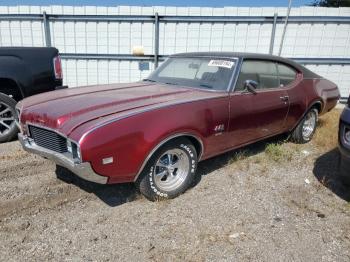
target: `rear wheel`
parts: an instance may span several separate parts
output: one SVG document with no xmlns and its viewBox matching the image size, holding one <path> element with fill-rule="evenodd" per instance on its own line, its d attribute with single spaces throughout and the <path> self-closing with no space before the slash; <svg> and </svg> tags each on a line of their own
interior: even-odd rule
<svg viewBox="0 0 350 262">
<path fill-rule="evenodd" d="M 18 128 L 16 124 L 15 119 L 16 114 L 15 107 L 17 102 L 15 100 L 4 94 L 0 93 L 0 143 L 3 142 L 7 142 L 12 140 L 16 136 L 18 132 Z"/>
<path fill-rule="evenodd" d="M 316 108 L 311 108 L 307 113 L 292 133 L 291 138 L 294 142 L 299 143 L 305 143 L 309 142 L 312 138 L 315 132 L 317 125 L 318 116 L 318 112 Z"/>
<path fill-rule="evenodd" d="M 146 198 L 152 201 L 166 199 L 174 198 L 186 191 L 190 186 L 195 176 L 196 169 L 198 160 L 196 150 L 190 141 L 186 139 L 177 139 L 160 148 L 151 158 L 142 172 L 136 183 L 139 190 Z"/>
</svg>

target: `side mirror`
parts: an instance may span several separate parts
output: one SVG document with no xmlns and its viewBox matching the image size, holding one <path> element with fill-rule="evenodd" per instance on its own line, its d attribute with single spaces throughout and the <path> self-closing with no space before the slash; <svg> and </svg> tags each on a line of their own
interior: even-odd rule
<svg viewBox="0 0 350 262">
<path fill-rule="evenodd" d="M 254 94 L 258 93 L 256 91 L 256 90 L 258 87 L 258 83 L 256 81 L 250 80 L 246 80 L 244 83 L 244 88 L 250 92 Z"/>
</svg>

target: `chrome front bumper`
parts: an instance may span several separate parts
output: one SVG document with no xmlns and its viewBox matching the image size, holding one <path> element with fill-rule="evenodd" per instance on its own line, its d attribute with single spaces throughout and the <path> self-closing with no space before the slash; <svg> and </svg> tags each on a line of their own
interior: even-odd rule
<svg viewBox="0 0 350 262">
<path fill-rule="evenodd" d="M 108 179 L 107 177 L 96 174 L 92 168 L 89 162 L 78 163 L 74 163 L 73 160 L 62 154 L 46 149 L 35 144 L 35 142 L 30 138 L 20 133 L 18 134 L 18 138 L 23 148 L 27 151 L 31 153 L 37 154 L 45 158 L 49 159 L 53 161 L 57 164 L 66 168 L 81 178 L 89 181 L 101 184 L 106 184 Z"/>
</svg>

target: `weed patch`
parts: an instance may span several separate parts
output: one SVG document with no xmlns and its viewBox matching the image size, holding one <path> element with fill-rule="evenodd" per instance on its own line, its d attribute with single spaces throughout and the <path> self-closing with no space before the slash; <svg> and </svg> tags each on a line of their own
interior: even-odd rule
<svg viewBox="0 0 350 262">
<path fill-rule="evenodd" d="M 265 153 L 269 159 L 271 159 L 276 162 L 289 161 L 291 160 L 293 155 L 293 151 L 288 148 L 284 148 L 281 144 L 277 143 L 270 143 L 272 144 L 268 144 L 265 149 Z"/>
<path fill-rule="evenodd" d="M 235 152 L 233 157 L 230 160 L 229 158 L 228 164 L 230 165 L 238 161 L 240 161 L 246 159 L 250 155 L 248 150 L 244 150 L 236 152 Z"/>
</svg>

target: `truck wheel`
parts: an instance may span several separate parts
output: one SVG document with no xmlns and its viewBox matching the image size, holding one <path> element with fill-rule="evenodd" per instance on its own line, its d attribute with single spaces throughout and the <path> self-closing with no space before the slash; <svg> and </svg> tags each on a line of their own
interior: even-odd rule
<svg viewBox="0 0 350 262">
<path fill-rule="evenodd" d="M 309 142 L 312 138 L 314 134 L 316 129 L 318 116 L 318 112 L 316 108 L 311 108 L 307 113 L 298 125 L 294 130 L 291 135 L 291 140 L 297 143 L 301 144 Z"/>
<path fill-rule="evenodd" d="M 17 102 L 15 100 L 4 94 L 0 93 L 0 143 L 3 142 L 7 142 L 12 140 L 16 136 L 18 132 L 18 128 L 15 121 L 16 112 L 15 110 L 15 106 Z"/>
<path fill-rule="evenodd" d="M 148 199 L 152 201 L 174 198 L 183 193 L 190 187 L 195 176 L 198 159 L 197 158 L 197 153 L 194 147 L 190 141 L 186 139 L 177 139 L 161 147 L 150 159 L 136 182 L 136 184 L 141 193 Z"/>
</svg>

